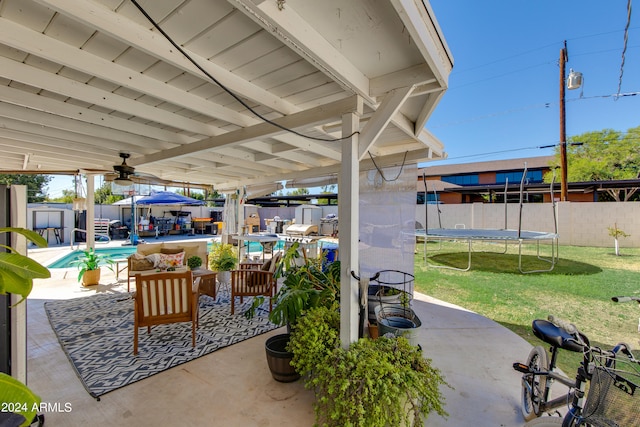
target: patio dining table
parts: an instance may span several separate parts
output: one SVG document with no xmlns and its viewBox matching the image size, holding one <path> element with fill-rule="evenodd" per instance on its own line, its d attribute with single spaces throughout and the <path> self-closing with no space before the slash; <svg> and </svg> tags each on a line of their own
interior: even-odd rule
<svg viewBox="0 0 640 427">
<path fill-rule="evenodd" d="M 272 251 L 277 242 L 280 240 L 279 236 L 276 234 L 247 234 L 243 235 L 233 236 L 233 239 L 238 241 L 239 250 L 238 251 L 238 257 L 240 262 L 242 258 L 242 248 L 246 246 L 246 254 L 248 257 L 249 251 L 249 242 L 257 242 L 261 245 L 262 251 L 262 261 L 265 262 L 265 249 Z M 248 242 L 245 246 L 244 242 Z"/>
</svg>

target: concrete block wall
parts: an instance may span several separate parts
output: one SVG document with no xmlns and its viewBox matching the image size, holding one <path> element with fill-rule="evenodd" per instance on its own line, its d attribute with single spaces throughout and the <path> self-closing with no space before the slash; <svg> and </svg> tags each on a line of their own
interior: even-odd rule
<svg viewBox="0 0 640 427">
<path fill-rule="evenodd" d="M 604 247 L 613 247 L 614 241 L 607 228 L 616 225 L 630 236 L 618 239 L 621 247 L 640 247 L 640 203 L 632 202 L 582 202 L 578 203 L 558 202 L 555 209 L 555 219 L 552 204 L 546 203 L 524 204 L 522 211 L 522 230 L 555 232 L 554 220 L 558 223 L 559 244 L 566 245 Z M 428 228 L 453 228 L 503 229 L 505 222 L 505 204 L 472 203 L 474 204 L 453 204 L 427 205 Z M 519 204 L 510 202 L 507 206 L 507 229 L 517 229 L 519 222 Z M 425 224 L 425 205 L 417 205 L 416 210 L 416 221 Z"/>
</svg>

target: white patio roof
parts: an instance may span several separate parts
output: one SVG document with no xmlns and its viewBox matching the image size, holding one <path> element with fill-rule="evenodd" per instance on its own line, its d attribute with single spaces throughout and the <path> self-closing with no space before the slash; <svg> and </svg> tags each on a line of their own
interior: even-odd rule
<svg viewBox="0 0 640 427">
<path fill-rule="evenodd" d="M 344 346 L 358 338 L 358 283 L 349 273 L 358 273 L 359 170 L 377 167 L 394 166 L 444 157 L 443 145 L 424 128 L 446 87 L 453 62 L 428 0 L 1 0 L 0 9 L 0 173 L 111 173 L 113 164 L 120 164 L 119 151 L 131 154 L 127 163 L 141 173 L 154 175 L 164 180 L 208 184 L 221 191 L 258 185 L 270 188 L 277 182 L 337 175 L 339 183 L 341 290 L 341 339 Z M 93 180 L 87 180 L 87 218 L 93 218 Z M 86 240 L 93 243 L 94 231 L 90 221 Z M 154 27 L 136 4 L 159 25 Z"/>
<path fill-rule="evenodd" d="M 127 163 L 139 171 L 167 180 L 206 184 L 222 190 L 248 185 L 337 174 L 341 160 L 341 143 L 331 140 L 342 137 L 342 113 L 360 112 L 359 156 L 366 164 L 371 154 L 379 165 L 401 164 L 406 151 L 410 163 L 444 156 L 443 146 L 424 126 L 446 88 L 452 59 L 427 0 L 322 0 L 138 0 L 142 8 L 201 69 L 197 67 L 159 32 L 130 0 L 3 0 L 0 4 L 0 146 L 3 156 L 0 172 L 78 173 L 111 171 L 121 151 L 131 154 Z M 295 134 L 265 122 L 246 107 L 281 126 L 299 132 Z M 213 82 L 202 70 L 214 77 L 226 90 Z"/>
</svg>

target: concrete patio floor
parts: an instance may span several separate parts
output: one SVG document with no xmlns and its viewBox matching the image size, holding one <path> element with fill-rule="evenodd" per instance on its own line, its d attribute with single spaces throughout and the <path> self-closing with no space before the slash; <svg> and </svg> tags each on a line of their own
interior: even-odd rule
<svg viewBox="0 0 640 427">
<path fill-rule="evenodd" d="M 265 359 L 264 342 L 270 336 L 284 331 L 279 329 L 218 351 L 104 395 L 97 401 L 87 393 L 61 348 L 44 312 L 43 303 L 48 300 L 89 296 L 99 292 L 126 292 L 126 273 L 117 281 L 114 274 L 103 269 L 101 284 L 91 289 L 84 288 L 76 282 L 77 271 L 73 269 L 52 270 L 52 279 L 36 281 L 28 303 L 28 384 L 45 402 L 62 409 L 45 412 L 47 426 L 189 426 L 202 425 L 225 426 L 313 426 L 313 392 L 305 390 L 302 382 L 280 383 L 272 379 Z M 428 426 L 518 426 L 524 423 L 520 411 L 520 376 L 511 369 L 513 361 L 524 361 L 532 346 L 504 327 L 477 314 L 418 293 L 412 306 L 423 323 L 416 336 L 425 353 L 442 372 L 452 389 L 445 388 L 447 420 L 435 415 L 429 417 Z M 64 250 L 59 248 L 30 250 L 29 255 L 45 265 Z"/>
</svg>

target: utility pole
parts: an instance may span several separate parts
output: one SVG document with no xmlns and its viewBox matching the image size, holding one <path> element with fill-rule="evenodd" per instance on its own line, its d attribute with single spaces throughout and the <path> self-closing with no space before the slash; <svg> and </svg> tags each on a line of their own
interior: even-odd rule
<svg viewBox="0 0 640 427">
<path fill-rule="evenodd" d="M 566 41 L 565 39 L 564 46 L 560 52 L 560 58 L 559 62 L 560 68 L 560 152 L 561 174 L 561 201 L 568 201 L 567 169 L 566 134 L 565 109 L 565 64 L 568 59 Z"/>
</svg>

